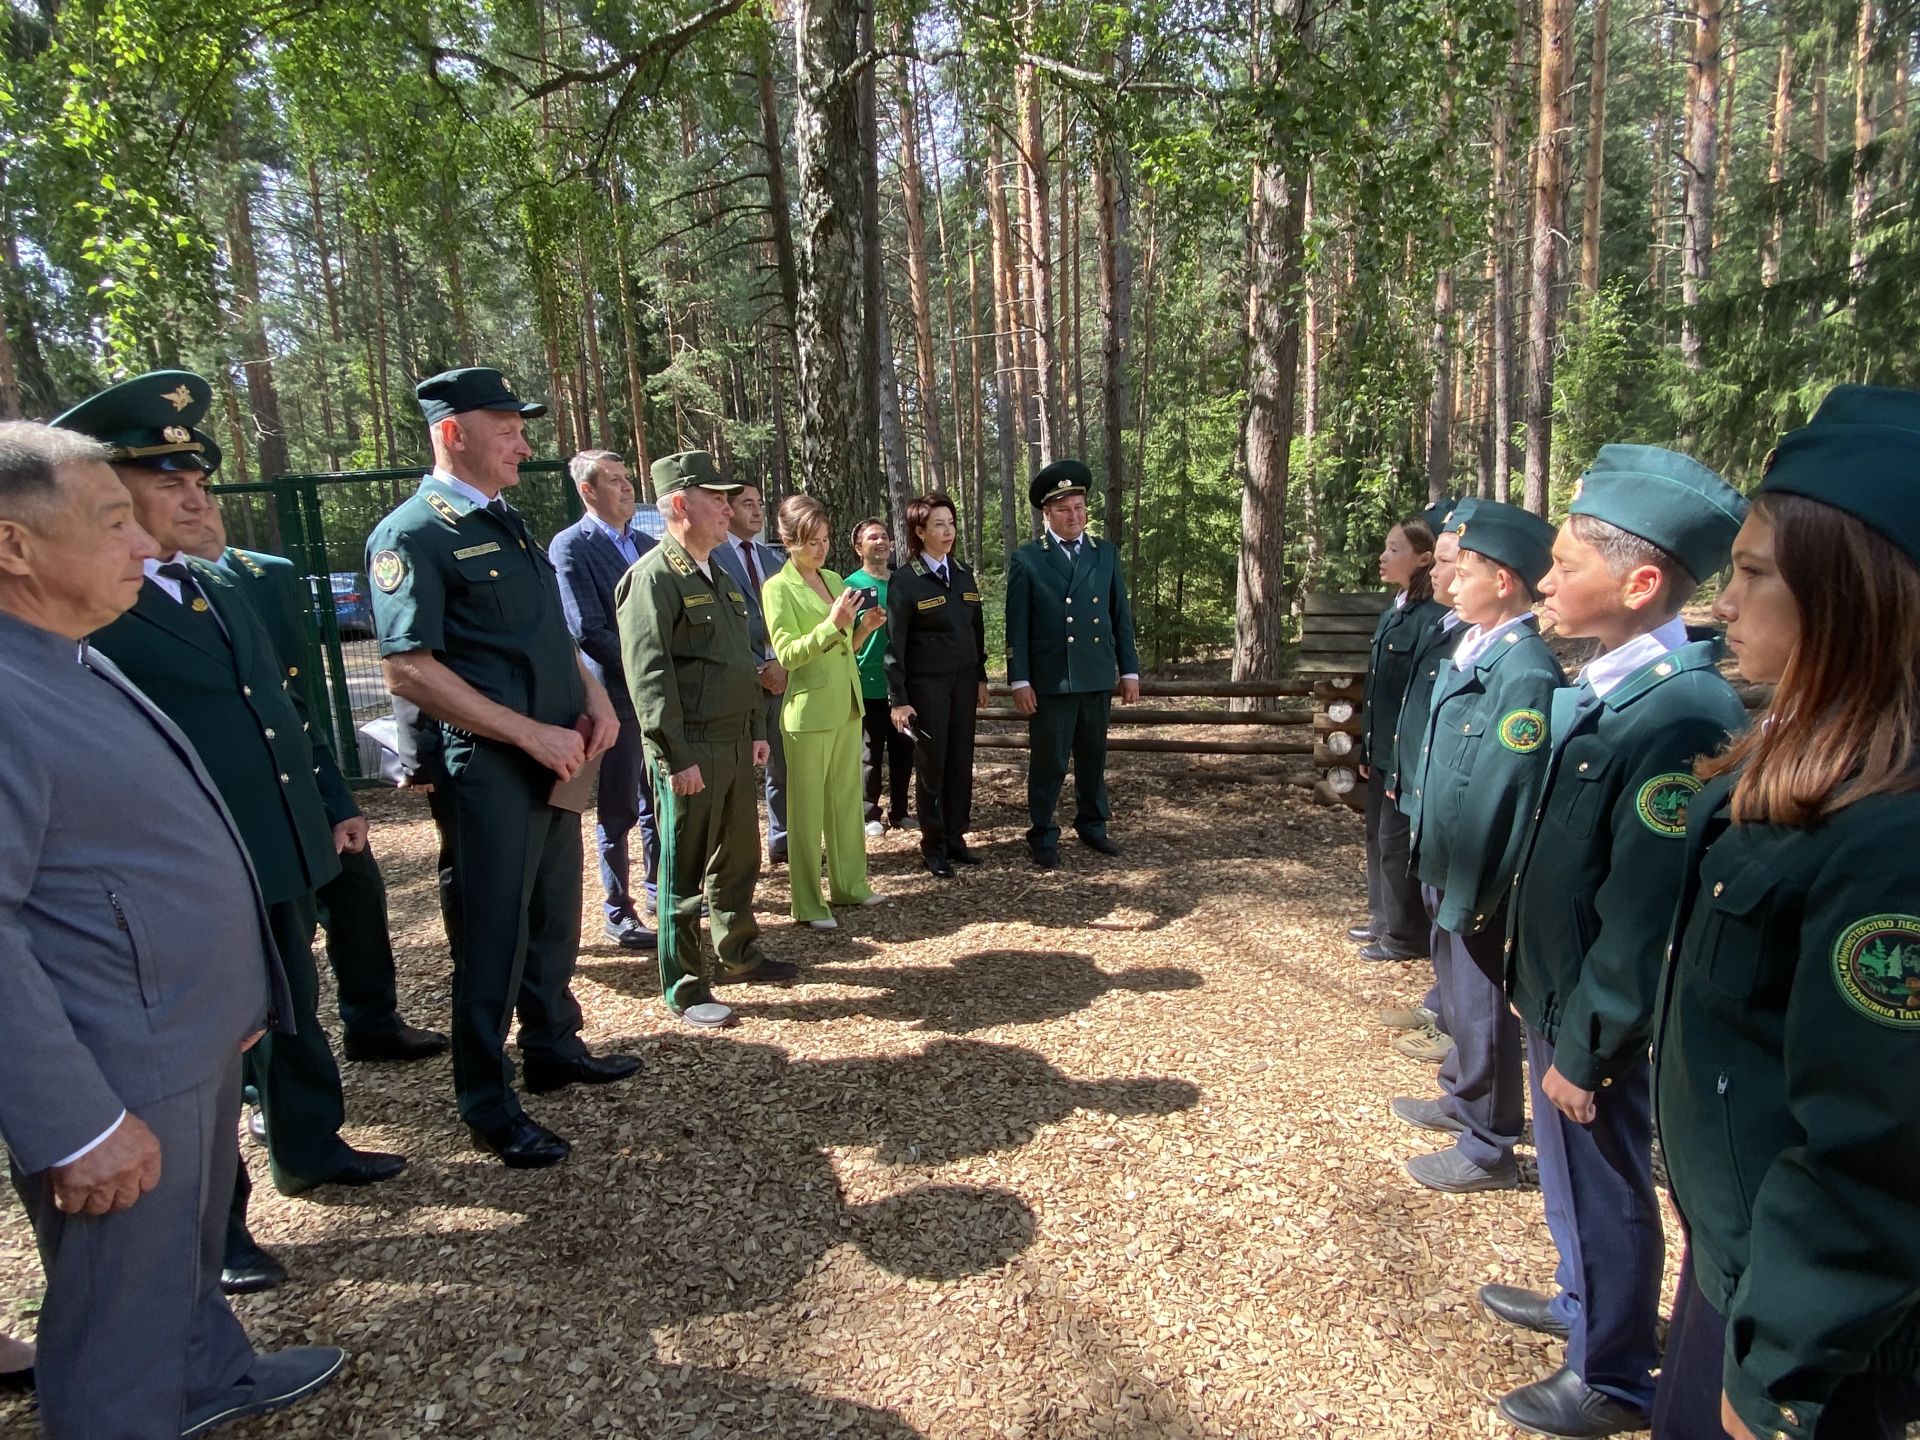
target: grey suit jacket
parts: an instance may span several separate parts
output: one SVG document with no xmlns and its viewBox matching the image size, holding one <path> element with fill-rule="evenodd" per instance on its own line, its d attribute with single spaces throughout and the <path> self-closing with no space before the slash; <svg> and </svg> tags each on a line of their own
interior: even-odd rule
<svg viewBox="0 0 1920 1440">
<path fill-rule="evenodd" d="M 774 657 L 757 588 L 748 582 L 735 547 L 735 537 L 729 534 L 728 539 L 712 553 L 717 562 L 741 585 L 749 606 L 750 639 L 757 661 L 764 662 Z M 778 548 L 756 540 L 751 542 L 762 585 L 786 564 L 786 554 Z"/>
<path fill-rule="evenodd" d="M 291 1032 L 294 1013 L 242 838 L 190 743 L 105 657 L 54 634 L 0 613 L 0 836 L 0 1075 L 0 1132 L 23 1173 L 43 1171 L 106 1132 L 120 1113 L 197 1086 L 233 1063 L 243 1038 L 269 1024 Z"/>
</svg>

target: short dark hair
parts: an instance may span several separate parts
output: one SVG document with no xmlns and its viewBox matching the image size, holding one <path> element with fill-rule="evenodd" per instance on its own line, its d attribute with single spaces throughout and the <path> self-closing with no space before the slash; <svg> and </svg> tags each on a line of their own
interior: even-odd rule
<svg viewBox="0 0 1920 1440">
<path fill-rule="evenodd" d="M 63 466 L 89 462 L 108 463 L 109 451 L 105 445 L 77 432 L 26 421 L 0 422 L 0 517 L 23 519 L 33 512 L 42 512 L 58 495 L 58 472 Z"/>
<path fill-rule="evenodd" d="M 857 548 L 862 534 L 868 526 L 878 525 L 886 530 L 886 522 L 879 516 L 867 516 L 855 522 L 850 533 L 850 543 Z"/>
<path fill-rule="evenodd" d="M 953 516 L 957 527 L 957 507 L 944 491 L 931 491 L 916 497 L 908 504 L 905 514 L 906 539 L 908 559 L 917 559 L 923 552 L 923 546 L 918 532 L 930 519 L 935 510 L 944 509 Z"/>
<path fill-rule="evenodd" d="M 1572 534 L 1600 554 L 1609 574 L 1617 581 L 1633 569 L 1650 565 L 1658 569 L 1662 577 L 1661 601 L 1665 615 L 1677 615 L 1701 584 L 1681 561 L 1663 548 L 1610 522 L 1591 515 L 1576 514 L 1568 517 Z"/>
</svg>

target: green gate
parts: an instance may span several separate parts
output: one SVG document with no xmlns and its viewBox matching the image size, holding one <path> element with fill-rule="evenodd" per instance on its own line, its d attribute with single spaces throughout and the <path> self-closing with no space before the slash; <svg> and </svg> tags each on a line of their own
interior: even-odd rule
<svg viewBox="0 0 1920 1440">
<path fill-rule="evenodd" d="M 346 777 L 355 782 L 373 782 L 362 760 L 357 726 L 390 710 L 371 620 L 371 592 L 365 571 L 365 543 L 375 524 L 417 488 L 426 466 L 282 475 L 267 483 L 213 484 L 230 545 L 288 558 L 306 583 L 309 601 L 302 614 L 306 655 L 299 662 L 314 723 L 321 726 Z M 522 482 L 510 496 L 535 536 L 548 537 L 583 513 L 577 493 L 566 477 L 566 462 L 540 459 L 521 465 Z"/>
</svg>

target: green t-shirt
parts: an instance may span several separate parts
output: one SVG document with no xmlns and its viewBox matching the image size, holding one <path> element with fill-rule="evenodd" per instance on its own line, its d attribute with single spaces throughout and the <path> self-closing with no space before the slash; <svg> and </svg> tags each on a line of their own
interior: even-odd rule
<svg viewBox="0 0 1920 1440">
<path fill-rule="evenodd" d="M 888 694 L 884 665 L 887 635 L 886 626 L 882 625 L 871 634 L 862 645 L 857 656 L 863 699 L 884 699 Z M 862 568 L 851 571 L 846 577 L 847 586 L 877 591 L 881 613 L 886 613 L 888 580 L 872 576 Z"/>
</svg>

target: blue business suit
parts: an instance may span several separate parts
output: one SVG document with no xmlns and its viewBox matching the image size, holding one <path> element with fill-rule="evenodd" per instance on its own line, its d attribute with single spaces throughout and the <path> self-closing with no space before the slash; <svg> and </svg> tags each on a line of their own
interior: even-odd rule
<svg viewBox="0 0 1920 1440">
<path fill-rule="evenodd" d="M 759 585 L 749 583 L 736 548 L 738 538 L 731 534 L 712 553 L 712 559 L 739 583 L 748 602 L 750 641 L 758 664 L 775 658 L 760 598 L 760 587 L 786 564 L 784 551 L 756 540 L 751 541 Z M 767 695 L 764 700 L 769 751 L 765 789 L 768 856 L 777 862 L 787 859 L 785 756 L 780 723 L 784 695 Z"/>
<path fill-rule="evenodd" d="M 629 886 L 628 836 L 637 824 L 641 832 L 645 889 L 651 897 L 656 890 L 660 848 L 642 742 L 622 664 L 613 591 L 629 565 L 616 544 L 589 515 L 555 534 L 547 550 L 557 570 L 566 622 L 581 651 L 586 668 L 606 689 L 620 723 L 619 738 L 602 759 L 598 785 L 596 838 L 608 921 L 634 914 Z M 658 543 L 636 527 L 630 530 L 638 555 L 643 555 Z"/>
</svg>

